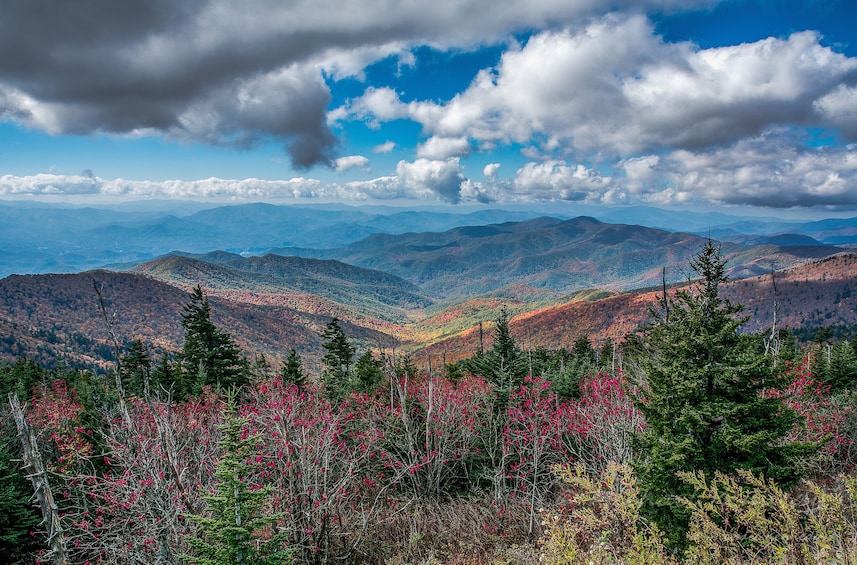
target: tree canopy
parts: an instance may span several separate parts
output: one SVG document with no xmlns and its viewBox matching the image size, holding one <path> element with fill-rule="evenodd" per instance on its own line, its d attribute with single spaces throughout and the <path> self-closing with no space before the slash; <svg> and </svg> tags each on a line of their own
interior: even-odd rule
<svg viewBox="0 0 857 565">
<path fill-rule="evenodd" d="M 189 302 L 183 307 L 182 325 L 185 330 L 185 341 L 179 356 L 183 376 L 190 390 L 197 394 L 203 387 L 208 385 L 225 388 L 244 385 L 248 381 L 245 361 L 242 357 L 238 347 L 229 334 L 217 328 L 211 320 L 211 308 L 208 298 L 203 292 L 198 284 L 192 291 Z"/>
<path fill-rule="evenodd" d="M 681 546 L 689 514 L 675 497 L 693 498 L 694 492 L 675 475 L 680 471 L 701 471 L 709 475 L 717 471 L 729 473 L 740 469 L 763 474 L 783 485 L 789 485 L 798 478 L 795 464 L 798 457 L 815 447 L 806 444 L 786 443 L 779 441 L 792 430 L 797 416 L 778 399 L 761 393 L 780 384 L 773 377 L 770 357 L 766 356 L 757 337 L 744 335 L 738 331 L 747 318 L 738 316 L 743 308 L 720 296 L 720 285 L 727 281 L 726 266 L 718 247 L 710 239 L 690 264 L 698 279 L 687 289 L 661 296 L 650 323 L 642 328 L 643 353 L 640 362 L 644 379 L 642 394 L 636 405 L 645 417 L 646 427 L 638 436 L 639 456 L 636 461 L 646 514 L 671 536 L 673 546 Z"/>
</svg>

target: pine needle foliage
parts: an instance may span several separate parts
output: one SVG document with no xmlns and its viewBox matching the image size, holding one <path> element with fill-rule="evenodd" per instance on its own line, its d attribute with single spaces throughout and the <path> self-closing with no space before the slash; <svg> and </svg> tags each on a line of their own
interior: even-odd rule
<svg viewBox="0 0 857 565">
<path fill-rule="evenodd" d="M 687 290 L 679 290 L 672 297 L 665 292 L 652 312 L 652 321 L 642 329 L 644 352 L 640 360 L 646 384 L 636 406 L 644 415 L 646 426 L 638 436 L 639 457 L 635 463 L 644 502 L 643 513 L 655 522 L 670 538 L 670 544 L 675 550 L 684 547 L 690 512 L 675 497 L 693 498 L 693 489 L 677 476 L 677 472 L 732 473 L 741 469 L 764 475 L 786 488 L 798 479 L 797 460 L 818 448 L 814 444 L 788 443 L 781 441 L 793 428 L 798 416 L 778 399 L 760 393 L 781 383 L 774 379 L 771 361 L 755 338 L 738 332 L 747 318 L 738 316 L 743 308 L 720 296 L 720 285 L 727 281 L 725 261 L 721 257 L 719 248 L 710 239 L 690 265 L 698 278 Z"/>
<path fill-rule="evenodd" d="M 208 504 L 208 512 L 204 514 L 192 514 L 185 516 L 199 526 L 201 536 L 185 538 L 196 554 L 182 556 L 185 561 L 198 565 L 278 565 L 292 563 L 291 551 L 286 546 L 287 532 L 278 530 L 278 515 L 271 513 L 268 501 L 271 495 L 270 487 L 252 483 L 252 464 L 258 452 L 261 435 L 247 432 L 248 418 L 237 415 L 232 399 L 228 402 L 221 429 L 223 436 L 218 445 L 224 454 L 215 466 L 216 489 L 201 496 Z"/>
</svg>

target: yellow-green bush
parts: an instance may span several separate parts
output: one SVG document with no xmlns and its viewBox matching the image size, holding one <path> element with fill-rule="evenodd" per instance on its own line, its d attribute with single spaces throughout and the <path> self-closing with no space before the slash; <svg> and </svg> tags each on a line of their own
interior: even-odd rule
<svg viewBox="0 0 857 565">
<path fill-rule="evenodd" d="M 654 565 L 674 562 L 665 550 L 663 537 L 654 525 L 643 521 L 639 512 L 641 504 L 635 478 L 630 466 L 609 462 L 605 471 L 595 478 L 587 474 L 581 465 L 573 471 L 568 467 L 556 470 L 568 487 L 568 499 L 562 510 L 545 513 L 543 524 L 545 531 L 541 541 L 541 562 L 553 565 L 584 563 L 594 565 L 605 564 Z"/>
<path fill-rule="evenodd" d="M 640 516 L 639 492 L 630 466 L 610 463 L 601 475 L 589 476 L 582 467 L 556 469 L 568 488 L 566 504 L 543 514 L 544 534 L 540 542 L 541 562 L 552 565 L 573 564 L 641 564 L 684 563 L 720 565 L 807 564 L 857 564 L 857 478 L 841 476 L 830 483 L 805 482 L 788 493 L 772 482 L 744 470 L 732 475 L 718 473 L 709 479 L 702 473 L 680 473 L 680 478 L 697 491 L 694 500 L 678 499 L 691 513 L 687 550 L 681 560 L 670 554 L 663 543 L 670 532 L 663 533 Z"/>
</svg>

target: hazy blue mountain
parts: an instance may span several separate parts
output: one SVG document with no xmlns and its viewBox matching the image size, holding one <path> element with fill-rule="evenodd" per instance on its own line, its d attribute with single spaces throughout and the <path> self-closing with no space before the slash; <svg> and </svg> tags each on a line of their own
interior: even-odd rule
<svg viewBox="0 0 857 565">
<path fill-rule="evenodd" d="M 282 206 L 260 203 L 210 207 L 189 203 L 176 203 L 173 207 L 161 202 L 83 208 L 58 205 L 0 202 L 0 247 L 4 252 L 0 257 L 0 276 L 16 273 L 75 272 L 100 266 L 121 263 L 136 264 L 179 249 L 197 254 L 219 249 L 258 254 L 272 247 L 295 246 L 320 249 L 341 247 L 376 233 L 397 233 L 445 230 L 457 226 L 533 218 L 536 212 L 495 210 L 465 211 L 413 211 L 390 207 L 358 207 L 341 205 L 307 206 Z"/>
<path fill-rule="evenodd" d="M 217 205 L 188 202 L 149 201 L 84 207 L 26 202 L 0 202 L 0 276 L 17 273 L 76 272 L 106 265 L 137 264 L 179 249 L 194 253 L 222 250 L 247 254 L 262 254 L 271 249 L 293 248 L 320 250 L 341 248 L 377 234 L 443 232 L 454 228 L 526 221 L 545 214 L 564 221 L 569 210 L 588 210 L 600 220 L 612 223 L 637 224 L 673 231 L 689 231 L 719 239 L 740 241 L 741 236 L 776 236 L 791 233 L 810 237 L 827 244 L 857 244 L 857 219 L 833 220 L 801 223 L 784 221 L 774 218 L 749 218 L 716 213 L 679 212 L 648 207 L 601 207 L 546 205 L 523 206 L 514 210 L 491 208 L 457 207 L 405 209 L 388 206 L 349 206 L 341 204 L 297 205 L 248 204 Z M 321 252 L 295 251 L 299 255 L 324 256 Z"/>
</svg>

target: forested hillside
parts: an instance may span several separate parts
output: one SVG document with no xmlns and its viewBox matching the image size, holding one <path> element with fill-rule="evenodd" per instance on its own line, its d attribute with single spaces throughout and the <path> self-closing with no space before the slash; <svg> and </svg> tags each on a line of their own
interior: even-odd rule
<svg viewBox="0 0 857 565">
<path fill-rule="evenodd" d="M 659 284 L 665 274 L 668 282 L 680 282 L 686 278 L 688 261 L 707 239 L 686 233 L 664 231 L 637 225 L 608 224 L 589 217 L 580 217 L 568 220 L 542 217 L 527 221 L 456 228 L 440 233 L 376 234 L 343 248 L 323 251 L 299 250 L 308 256 L 331 258 L 355 265 L 394 274 L 416 284 L 438 298 L 463 298 L 487 293 L 515 285 L 522 285 L 564 293 L 590 288 L 633 289 Z M 831 255 L 841 250 L 828 245 L 791 246 L 783 247 L 768 245 L 752 247 L 725 243 L 722 250 L 735 277 L 745 277 L 761 274 Z M 282 254 L 296 250 L 281 250 Z"/>
<path fill-rule="evenodd" d="M 315 332 L 321 354 L 318 368 L 309 367 L 293 344 L 282 363 L 251 356 L 232 336 L 246 322 L 217 311 L 240 307 L 207 294 L 198 284 L 188 292 L 138 275 L 97 271 L 37 284 L 43 277 L 13 277 L 2 281 L 17 299 L 4 302 L 4 315 L 21 312 L 57 331 L 66 323 L 84 328 L 103 322 L 104 345 L 120 348 L 120 357 L 94 371 L 57 366 L 49 370 L 27 359 L 0 363 L 0 390 L 8 394 L 9 410 L 0 413 L 1 514 L 15 518 L 0 523 L 0 549 L 12 562 L 101 563 L 383 563 L 575 563 L 583 558 L 601 563 L 783 562 L 828 562 L 857 557 L 857 523 L 854 519 L 857 424 L 857 348 L 854 334 L 799 345 L 787 331 L 742 332 L 742 309 L 736 297 L 754 287 L 753 281 L 729 282 L 719 248 L 710 241 L 692 258 L 692 283 L 638 293 L 577 293 L 566 308 L 610 304 L 605 316 L 615 322 L 634 302 L 648 315 L 627 335 L 598 342 L 586 332 L 551 350 L 539 345 L 526 327 L 541 317 L 546 330 L 560 322 L 552 309 L 515 316 L 494 298 L 436 313 L 422 329 L 427 333 L 493 312 L 475 349 L 459 358 L 357 343 L 353 325 L 332 316 Z M 142 311 L 122 322 L 116 298 L 149 289 L 163 294 L 153 305 L 175 313 L 178 345 L 166 356 L 140 340 L 118 342 L 118 336 L 155 321 Z M 799 299 L 797 282 L 839 281 L 837 306 L 851 310 L 854 256 L 844 256 L 776 275 L 778 305 Z M 262 310 L 250 310 L 246 320 L 262 318 Z M 75 307 L 56 313 L 60 299 Z"/>
</svg>

